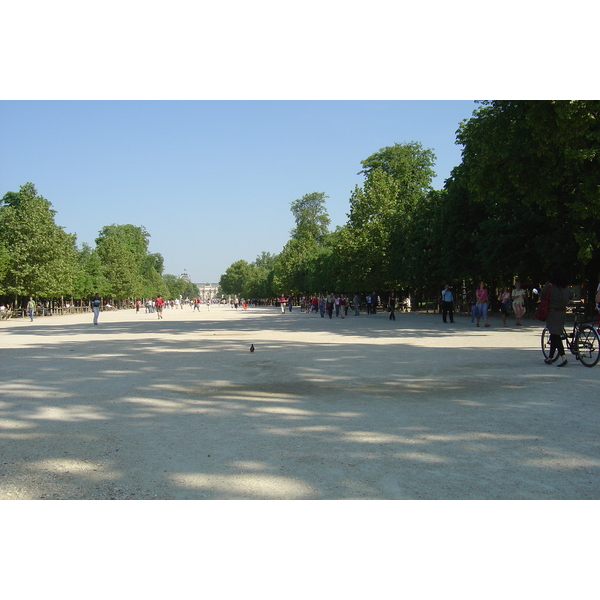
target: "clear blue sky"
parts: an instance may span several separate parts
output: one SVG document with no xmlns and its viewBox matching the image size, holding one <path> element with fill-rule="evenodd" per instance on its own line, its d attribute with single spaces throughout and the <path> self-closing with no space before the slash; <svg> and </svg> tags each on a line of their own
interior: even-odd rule
<svg viewBox="0 0 600 600">
<path fill-rule="evenodd" d="M 77 236 L 77 240 L 92 245 L 101 227 L 114 223 L 144 226 L 150 234 L 150 251 L 163 254 L 166 273 L 181 274 L 185 268 L 195 282 L 216 282 L 231 263 L 238 259 L 253 260 L 263 251 L 278 253 L 289 238 L 294 223 L 289 203 L 309 192 L 325 192 L 332 228 L 345 223 L 352 189 L 363 181 L 360 161 L 385 146 L 416 140 L 437 154 L 435 188 L 441 188 L 452 168 L 460 163 L 460 147 L 455 145 L 455 133 L 461 120 L 469 118 L 477 105 L 472 101 L 4 101 L 0 103 L 0 194 L 17 190 L 24 182 L 32 181 L 57 212 L 55 222 Z"/>
</svg>

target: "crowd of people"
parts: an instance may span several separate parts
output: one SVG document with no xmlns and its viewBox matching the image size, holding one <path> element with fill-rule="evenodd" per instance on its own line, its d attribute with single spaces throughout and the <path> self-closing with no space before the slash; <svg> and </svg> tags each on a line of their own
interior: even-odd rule
<svg viewBox="0 0 600 600">
<path fill-rule="evenodd" d="M 522 320 L 526 313 L 528 304 L 535 306 L 542 297 L 541 293 L 533 287 L 530 294 L 523 288 L 521 282 L 516 280 L 511 291 L 508 286 L 503 286 L 496 296 L 497 302 L 496 306 L 502 319 L 503 326 L 508 326 L 508 318 L 514 311 L 515 326 L 522 326 Z M 470 304 L 471 323 L 475 322 L 478 328 L 482 319 L 485 327 L 489 327 L 488 317 L 492 307 L 492 296 L 485 283 L 481 280 Z M 454 311 L 455 297 L 448 283 L 441 293 L 440 306 L 444 323 L 454 322 Z"/>
<path fill-rule="evenodd" d="M 187 299 L 178 299 L 166 300 L 159 295 L 157 298 L 144 300 L 137 299 L 134 304 L 137 314 L 143 306 L 146 314 L 156 312 L 156 305 L 159 297 L 163 308 L 172 309 L 181 309 L 188 308 L 198 312 L 201 306 L 205 306 L 209 311 L 212 304 L 218 304 L 220 300 L 203 300 L 199 298 Z"/>
<path fill-rule="evenodd" d="M 375 315 L 380 310 L 387 310 L 390 320 L 396 320 L 396 310 L 409 312 L 411 308 L 410 296 L 399 301 L 392 290 L 384 303 L 376 292 L 362 296 L 357 293 L 352 295 L 329 292 L 323 294 L 294 297 L 282 296 L 274 299 L 248 300 L 231 297 L 228 302 L 232 309 L 247 310 L 248 306 L 279 305 L 281 313 L 290 312 L 298 305 L 301 312 L 313 314 L 332 319 L 334 314 L 338 318 L 345 319 L 351 309 L 354 316 L 360 316 L 362 309 L 368 315 Z M 506 285 L 495 295 L 503 325 L 508 327 L 508 319 L 513 311 L 516 326 L 521 326 L 529 304 L 534 306 L 549 293 L 551 302 L 550 315 L 547 324 L 551 334 L 551 363 L 563 357 L 561 365 L 566 364 L 560 336 L 562 332 L 567 305 L 572 298 L 565 269 L 556 268 L 549 281 L 539 292 L 532 286 L 530 291 L 523 288 L 521 282 L 516 280 L 511 291 Z M 165 300 L 159 295 L 155 299 L 137 300 L 133 303 L 137 314 L 143 306 L 147 314 L 156 312 L 159 319 L 163 318 L 163 309 L 183 309 L 187 307 L 198 312 L 203 304 L 209 311 L 212 304 L 225 303 L 226 300 L 213 299 L 205 300 L 198 298 Z M 482 319 L 485 327 L 490 327 L 488 316 L 491 310 L 492 297 L 484 282 L 480 281 L 470 304 L 471 322 L 479 326 Z M 450 285 L 446 284 L 440 295 L 439 307 L 444 323 L 454 323 L 455 304 L 456 299 Z M 99 311 L 113 308 L 107 301 L 103 303 L 97 294 L 91 301 L 94 317 L 93 322 L 97 326 Z M 28 315 L 32 321 L 36 310 L 42 308 L 30 297 L 26 307 Z M 10 306 L 3 304 L 0 308 L 0 318 L 5 319 L 12 317 Z M 599 282 L 595 301 L 600 311 L 600 286 Z"/>
</svg>

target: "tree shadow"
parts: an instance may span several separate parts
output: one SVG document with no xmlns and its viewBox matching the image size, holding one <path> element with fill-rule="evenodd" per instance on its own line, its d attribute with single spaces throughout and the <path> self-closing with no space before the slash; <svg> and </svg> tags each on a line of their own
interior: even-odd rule
<svg viewBox="0 0 600 600">
<path fill-rule="evenodd" d="M 415 317 L 400 324 L 372 315 L 370 323 L 325 322 L 309 314 L 284 323 L 285 315 L 261 314 L 229 321 L 177 321 L 105 323 L 96 328 L 80 324 L 16 328 L 5 337 L 35 334 L 27 346 L 3 350 L 0 368 L 3 384 L 0 399 L 0 497 L 73 499 L 257 499 L 598 498 L 600 455 L 597 440 L 598 416 L 589 393 L 597 384 L 593 370 L 574 365 L 577 377 L 542 364 L 538 349 L 483 347 L 480 331 L 464 330 L 441 331 L 435 323 Z M 457 335 L 465 343 L 459 348 L 432 346 L 432 338 L 450 340 Z"/>
</svg>

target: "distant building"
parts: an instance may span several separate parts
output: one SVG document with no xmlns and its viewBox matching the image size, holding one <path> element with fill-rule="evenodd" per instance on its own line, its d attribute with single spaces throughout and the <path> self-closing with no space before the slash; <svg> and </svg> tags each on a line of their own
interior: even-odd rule
<svg viewBox="0 0 600 600">
<path fill-rule="evenodd" d="M 191 278 L 187 272 L 188 271 L 184 269 L 184 273 L 180 275 L 179 274 L 179 279 L 182 279 L 190 283 L 192 283 L 192 282 Z"/>
<path fill-rule="evenodd" d="M 220 298 L 221 292 L 220 287 L 218 283 L 196 283 L 195 285 L 197 286 L 200 293 L 200 298 L 203 300 L 213 299 Z"/>
</svg>

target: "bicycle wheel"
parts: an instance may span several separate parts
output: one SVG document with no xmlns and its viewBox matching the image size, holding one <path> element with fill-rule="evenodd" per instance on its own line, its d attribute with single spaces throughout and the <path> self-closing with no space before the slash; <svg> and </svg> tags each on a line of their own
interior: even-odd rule
<svg viewBox="0 0 600 600">
<path fill-rule="evenodd" d="M 545 327 L 542 332 L 541 337 L 541 348 L 545 359 L 549 358 L 550 354 L 550 333 L 547 327 Z"/>
<path fill-rule="evenodd" d="M 585 366 L 590 367 L 595 366 L 600 358 L 600 339 L 596 330 L 591 325 L 582 325 L 579 329 L 576 341 L 577 353 L 580 360 Z"/>
</svg>

